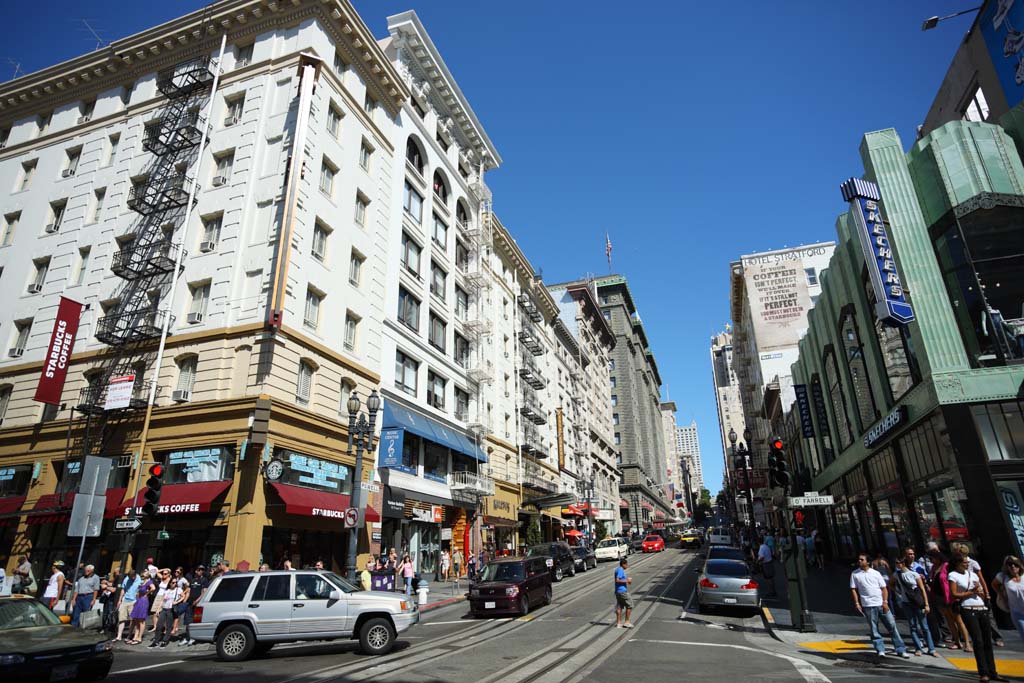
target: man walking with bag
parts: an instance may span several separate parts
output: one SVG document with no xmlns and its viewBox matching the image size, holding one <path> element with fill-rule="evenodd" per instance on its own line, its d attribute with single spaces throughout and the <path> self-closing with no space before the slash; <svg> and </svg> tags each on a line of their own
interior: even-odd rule
<svg viewBox="0 0 1024 683">
<path fill-rule="evenodd" d="M 891 636 L 897 655 L 905 659 L 910 659 L 896 624 L 895 619 L 889 609 L 888 589 L 885 581 L 879 572 L 871 567 L 869 557 L 863 553 L 858 556 L 858 568 L 851 573 L 850 588 L 855 607 L 866 619 L 870 628 L 871 638 L 879 659 L 885 656 L 885 644 L 878 628 L 879 620 L 885 625 Z"/>
</svg>

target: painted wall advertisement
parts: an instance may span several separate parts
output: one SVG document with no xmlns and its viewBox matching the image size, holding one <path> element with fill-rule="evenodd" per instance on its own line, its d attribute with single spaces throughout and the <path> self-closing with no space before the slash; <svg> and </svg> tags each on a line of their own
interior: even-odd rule
<svg viewBox="0 0 1024 683">
<path fill-rule="evenodd" d="M 799 252 L 794 252 L 794 258 L 773 259 L 769 262 L 751 259 L 743 259 L 744 277 L 758 349 L 763 351 L 797 344 L 807 324 L 807 313 L 812 306 L 802 259 Z"/>
<path fill-rule="evenodd" d="M 1024 99 L 1024 2 L 1012 0 L 994 0 L 988 2 L 979 20 L 979 24 L 986 47 L 1005 94 L 1009 108 L 1013 108 Z"/>
</svg>

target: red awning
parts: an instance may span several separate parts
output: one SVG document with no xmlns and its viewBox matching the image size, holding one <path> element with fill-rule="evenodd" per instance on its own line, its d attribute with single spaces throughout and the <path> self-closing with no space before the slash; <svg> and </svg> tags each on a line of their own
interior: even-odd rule
<svg viewBox="0 0 1024 683">
<path fill-rule="evenodd" d="M 351 499 L 349 495 L 332 493 L 287 484 L 271 483 L 270 485 L 285 505 L 285 511 L 289 514 L 294 514 L 306 516 L 333 518 L 343 520 L 345 510 L 351 506 Z M 365 522 L 379 522 L 381 518 L 378 512 L 367 504 L 365 515 Z"/>
<path fill-rule="evenodd" d="M 20 510 L 26 499 L 26 496 L 12 496 L 8 497 L 0 498 L 0 515 L 12 515 Z M 4 517 L 0 516 L 0 526 L 17 525 L 19 517 L 15 516 Z"/>
<path fill-rule="evenodd" d="M 653 504 L 647 501 L 643 501 L 640 506 L 644 509 L 650 510 L 654 510 L 654 508 Z"/>
<path fill-rule="evenodd" d="M 108 489 L 106 493 L 106 504 L 104 518 L 109 519 L 120 517 L 124 509 L 124 500 L 126 496 L 127 488 L 115 488 L 113 489 Z"/>
<path fill-rule="evenodd" d="M 58 505 L 58 494 L 49 494 L 40 496 L 32 510 L 53 510 L 47 514 L 30 515 L 27 520 L 29 524 L 60 523 L 69 521 L 76 493 L 72 492 L 63 496 L 62 504 Z M 124 511 L 124 500 L 127 489 L 120 487 L 106 490 L 106 502 L 104 514 L 104 519 L 110 519 L 120 516 Z"/>
<path fill-rule="evenodd" d="M 629 507 L 629 503 L 624 499 L 620 499 L 619 507 L 623 507 L 627 508 Z"/>
<path fill-rule="evenodd" d="M 576 505 L 569 505 L 568 507 L 562 508 L 561 512 L 563 516 L 583 516 L 584 513 L 582 512 L 580 507 Z"/>
<path fill-rule="evenodd" d="M 659 511 L 655 511 L 654 515 L 656 519 L 665 519 L 666 516 L 664 512 L 657 510 Z"/>
<path fill-rule="evenodd" d="M 210 512 L 214 501 L 225 493 L 233 485 L 231 480 L 225 481 L 202 482 L 166 485 L 162 488 L 158 514 L 182 514 L 205 513 Z M 141 507 L 144 503 L 144 494 L 148 489 L 144 487 L 139 492 L 135 500 L 135 506 L 141 513 Z M 122 505 L 118 511 L 125 514 L 131 513 L 128 505 Z"/>
<path fill-rule="evenodd" d="M 565 536 L 574 537 L 582 537 L 584 534 L 580 531 L 576 529 L 570 529 L 565 532 Z"/>
<path fill-rule="evenodd" d="M 583 515 L 585 516 L 588 511 L 591 516 L 596 516 L 599 511 L 599 509 L 592 505 L 588 503 L 582 503 L 578 505 L 578 507 Z"/>
</svg>

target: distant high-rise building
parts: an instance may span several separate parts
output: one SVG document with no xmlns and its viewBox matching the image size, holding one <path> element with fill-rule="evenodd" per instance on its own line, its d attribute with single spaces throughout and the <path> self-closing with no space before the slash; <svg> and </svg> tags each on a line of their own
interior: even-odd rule
<svg viewBox="0 0 1024 683">
<path fill-rule="evenodd" d="M 728 488 L 734 477 L 734 464 L 731 457 L 731 445 L 728 438 L 730 431 L 740 436 L 744 433 L 745 427 L 742 402 L 736 373 L 733 363 L 733 353 L 731 325 L 726 324 L 725 330 L 711 337 L 711 349 L 712 370 L 719 429 L 724 462 L 723 473 L 723 488 Z M 742 507 L 747 503 L 742 495 L 736 503 Z"/>
<path fill-rule="evenodd" d="M 675 431 L 675 440 L 676 450 L 680 457 L 688 461 L 690 472 L 690 489 L 695 494 L 699 494 L 704 485 L 702 470 L 701 455 L 697 424 L 692 420 L 690 426 L 678 426 Z"/>
</svg>

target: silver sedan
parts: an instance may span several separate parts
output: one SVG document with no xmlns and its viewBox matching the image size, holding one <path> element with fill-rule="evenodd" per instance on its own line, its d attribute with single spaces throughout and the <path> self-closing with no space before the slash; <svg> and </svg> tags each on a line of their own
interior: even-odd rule
<svg viewBox="0 0 1024 683">
<path fill-rule="evenodd" d="M 745 562 L 729 559 L 709 559 L 702 569 L 696 569 L 700 575 L 697 587 L 698 610 L 702 613 L 709 607 L 734 607 L 759 608 L 758 585 L 753 579 Z"/>
</svg>

